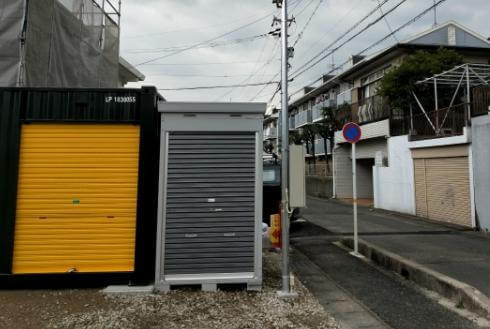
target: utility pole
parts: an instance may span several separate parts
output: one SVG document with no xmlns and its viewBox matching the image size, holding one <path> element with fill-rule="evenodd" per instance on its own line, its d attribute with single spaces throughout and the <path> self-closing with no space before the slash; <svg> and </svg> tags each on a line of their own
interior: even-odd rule
<svg viewBox="0 0 490 329">
<path fill-rule="evenodd" d="M 281 146 L 282 150 L 281 167 L 282 194 L 281 209 L 282 252 L 281 256 L 282 260 L 282 289 L 278 293 L 279 297 L 286 298 L 296 297 L 296 295 L 291 289 L 290 281 L 291 279 L 289 263 L 289 217 L 288 192 L 289 170 L 289 135 L 288 112 L 288 73 L 290 52 L 288 46 L 288 24 L 289 24 L 287 0 L 273 0 L 277 7 L 282 9 L 281 26 L 282 51 L 281 88 Z"/>
</svg>

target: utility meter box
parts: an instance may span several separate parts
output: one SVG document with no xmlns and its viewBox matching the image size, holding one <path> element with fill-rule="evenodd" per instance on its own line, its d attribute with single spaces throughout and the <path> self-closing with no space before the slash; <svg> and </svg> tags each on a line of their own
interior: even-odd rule
<svg viewBox="0 0 490 329">
<path fill-rule="evenodd" d="M 306 199 L 305 166 L 305 151 L 304 146 L 300 145 L 290 145 L 289 152 L 289 207 L 294 208 L 301 208 L 306 207 Z"/>
<path fill-rule="evenodd" d="M 156 272 L 155 287 L 157 291 L 168 291 L 172 285 L 199 284 L 206 290 L 215 290 L 217 284 L 232 283 L 244 283 L 251 290 L 261 289 L 262 280 L 262 181 L 263 119 L 267 104 L 257 103 L 187 103 L 163 102 L 158 105 L 162 120 L 161 141 Z"/>
</svg>

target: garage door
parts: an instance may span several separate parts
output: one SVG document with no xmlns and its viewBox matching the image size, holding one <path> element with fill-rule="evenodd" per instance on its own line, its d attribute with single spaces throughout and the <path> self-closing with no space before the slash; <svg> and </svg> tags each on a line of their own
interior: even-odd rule
<svg viewBox="0 0 490 329">
<path fill-rule="evenodd" d="M 470 183 L 468 157 L 463 157 L 437 158 L 430 158 L 414 159 L 416 201 L 417 215 L 423 217 L 430 219 L 472 227 L 470 196 Z"/>
<path fill-rule="evenodd" d="M 134 259 L 138 169 L 140 127 L 132 125 L 84 125 L 30 124 L 22 126 L 18 194 L 13 263 L 13 274 L 41 273 L 90 272 L 119 272 L 134 271 Z"/>
<path fill-rule="evenodd" d="M 169 137 L 165 240 L 165 258 L 164 267 L 166 275 L 254 272 L 255 208 L 256 141 L 255 133 L 171 133 Z"/>
</svg>

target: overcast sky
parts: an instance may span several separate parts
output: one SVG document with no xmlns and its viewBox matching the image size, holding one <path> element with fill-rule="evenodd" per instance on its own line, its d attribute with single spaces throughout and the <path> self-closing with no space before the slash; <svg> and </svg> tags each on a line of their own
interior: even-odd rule
<svg viewBox="0 0 490 329">
<path fill-rule="evenodd" d="M 121 31 L 121 55 L 147 76 L 143 85 L 154 85 L 158 88 L 174 88 L 259 83 L 279 79 L 274 77 L 280 70 L 280 43 L 277 38 L 260 36 L 272 30 L 271 25 L 274 15 L 280 18 L 280 13 L 269 0 L 123 0 Z M 303 36 L 297 41 L 295 56 L 291 63 L 293 71 L 322 50 L 377 6 L 383 0 L 289 0 L 290 12 L 296 19 L 290 30 L 290 44 L 295 43 L 300 33 L 305 28 Z M 290 84 L 290 91 L 294 92 L 332 69 L 332 64 L 338 65 L 388 34 L 430 6 L 434 0 L 408 0 L 376 25 L 367 30 L 309 71 L 300 76 Z M 437 8 L 438 23 L 454 20 L 485 36 L 490 38 L 490 0 L 448 0 Z M 169 101 L 268 101 L 276 89 L 272 84 L 263 90 L 262 86 L 204 90 L 160 91 Z M 372 53 L 431 27 L 434 22 L 432 11 L 417 21 L 369 52 Z M 378 12 L 348 35 L 353 35 L 382 14 Z M 382 7 L 383 13 L 389 10 L 402 0 L 390 0 Z M 243 26 L 247 27 L 213 41 L 212 47 L 206 41 L 235 30 Z M 305 25 L 318 5 L 318 9 L 306 29 Z M 200 47 L 174 53 L 200 43 Z"/>
</svg>

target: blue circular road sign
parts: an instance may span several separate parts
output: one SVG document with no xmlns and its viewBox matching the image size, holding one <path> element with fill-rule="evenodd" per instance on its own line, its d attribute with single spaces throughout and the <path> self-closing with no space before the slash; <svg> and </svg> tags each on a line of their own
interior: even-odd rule
<svg viewBox="0 0 490 329">
<path fill-rule="evenodd" d="M 357 124 L 352 122 L 344 125 L 342 132 L 344 137 L 346 141 L 352 144 L 356 143 L 361 139 L 362 135 L 361 127 Z"/>
</svg>

